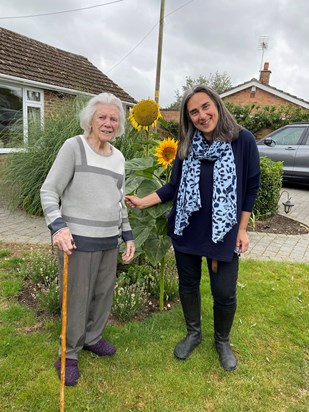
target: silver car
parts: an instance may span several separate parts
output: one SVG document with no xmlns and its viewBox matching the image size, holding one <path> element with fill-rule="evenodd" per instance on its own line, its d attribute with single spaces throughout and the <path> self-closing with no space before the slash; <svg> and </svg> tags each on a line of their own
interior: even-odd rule
<svg viewBox="0 0 309 412">
<path fill-rule="evenodd" d="M 283 161 L 283 180 L 288 181 L 309 184 L 309 122 L 300 122 L 291 124 L 278 129 L 265 137 L 258 142 L 257 145 L 260 157 L 265 156 L 274 161 Z"/>
</svg>

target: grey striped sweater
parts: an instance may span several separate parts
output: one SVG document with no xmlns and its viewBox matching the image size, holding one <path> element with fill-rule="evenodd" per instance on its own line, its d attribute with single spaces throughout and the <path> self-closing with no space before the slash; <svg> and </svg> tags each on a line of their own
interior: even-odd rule
<svg viewBox="0 0 309 412">
<path fill-rule="evenodd" d="M 122 239 L 126 241 L 133 239 L 131 228 L 129 223 L 127 209 L 124 202 L 125 187 L 125 160 L 121 152 L 112 145 L 112 153 L 108 155 L 102 155 L 94 151 L 88 143 L 84 136 L 80 135 L 67 139 L 59 151 L 59 152 L 40 191 L 42 207 L 44 212 L 46 222 L 52 235 L 63 227 L 69 226 L 78 250 L 85 251 L 107 250 L 116 247 Z"/>
</svg>

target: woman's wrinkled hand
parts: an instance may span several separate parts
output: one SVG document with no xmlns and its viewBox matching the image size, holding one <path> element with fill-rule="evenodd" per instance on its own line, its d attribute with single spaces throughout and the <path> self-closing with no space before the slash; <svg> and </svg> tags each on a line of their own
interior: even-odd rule
<svg viewBox="0 0 309 412">
<path fill-rule="evenodd" d="M 133 240 L 131 240 L 126 242 L 126 250 L 122 255 L 122 260 L 127 263 L 129 261 L 134 257 L 135 251 L 135 244 Z"/>
<path fill-rule="evenodd" d="M 53 235 L 52 240 L 52 244 L 60 250 L 61 250 L 69 255 L 72 254 L 73 249 L 77 249 L 73 238 L 69 228 L 67 227 L 62 229 L 61 229 Z"/>
</svg>

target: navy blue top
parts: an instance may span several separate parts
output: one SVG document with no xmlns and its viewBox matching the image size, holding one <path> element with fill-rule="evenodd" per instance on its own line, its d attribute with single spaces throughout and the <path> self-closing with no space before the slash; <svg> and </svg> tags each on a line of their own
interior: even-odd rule
<svg viewBox="0 0 309 412">
<path fill-rule="evenodd" d="M 189 221 L 189 225 L 184 229 L 182 237 L 174 234 L 177 195 L 181 177 L 182 169 L 182 162 L 177 156 L 174 162 L 170 182 L 165 185 L 156 192 L 160 198 L 162 202 L 173 200 L 173 205 L 168 217 L 168 235 L 171 236 L 174 249 L 180 252 L 197 255 L 228 262 L 232 260 L 242 211 L 252 212 L 259 187 L 260 175 L 260 161 L 255 139 L 251 132 L 243 128 L 239 134 L 239 138 L 232 142 L 232 148 L 235 160 L 237 179 L 237 223 L 225 236 L 222 242 L 214 243 L 211 238 L 212 234 L 212 203 L 213 181 L 213 172 L 214 162 L 206 160 L 201 160 L 201 169 L 199 186 L 201 199 L 201 208 L 190 216 Z"/>
</svg>

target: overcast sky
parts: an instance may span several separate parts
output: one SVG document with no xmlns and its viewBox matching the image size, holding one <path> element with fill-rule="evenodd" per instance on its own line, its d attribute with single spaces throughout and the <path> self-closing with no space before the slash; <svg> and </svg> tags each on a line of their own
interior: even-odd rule
<svg viewBox="0 0 309 412">
<path fill-rule="evenodd" d="M 259 79 L 262 57 L 261 41 L 266 39 L 267 47 L 264 51 L 263 62 L 269 62 L 270 75 L 270 85 L 309 102 L 309 0 L 165 0 L 165 10 L 160 95 L 160 107 L 166 107 L 175 100 L 175 91 L 185 84 L 187 75 L 196 78 L 200 75 L 208 76 L 216 71 L 228 74 L 234 86 L 255 78 Z M 14 0 L 0 0 L 0 26 L 61 49 L 85 56 L 106 75 L 137 100 L 154 96 L 157 60 L 159 25 L 161 0 Z M 46 16 L 18 18 L 20 16 L 54 13 Z M 63 11 L 91 7 L 75 12 L 58 13 Z M 15 17 L 6 20 L 2 17 Z"/>
</svg>

